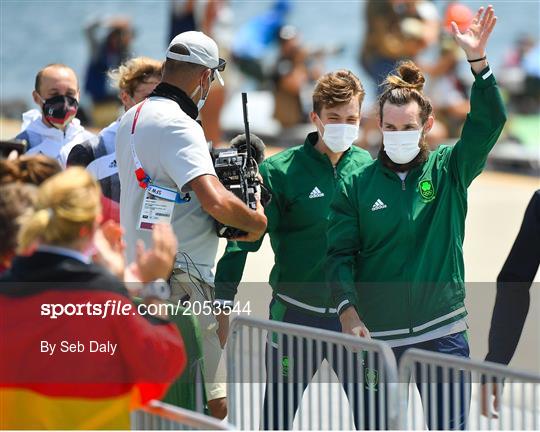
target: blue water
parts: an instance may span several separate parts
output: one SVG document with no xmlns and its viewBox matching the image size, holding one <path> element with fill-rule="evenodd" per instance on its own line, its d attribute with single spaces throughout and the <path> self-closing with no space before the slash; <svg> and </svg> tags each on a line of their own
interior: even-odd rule
<svg viewBox="0 0 540 432">
<path fill-rule="evenodd" d="M 88 48 L 82 29 L 84 24 L 94 17 L 120 14 L 131 18 L 138 33 L 133 46 L 134 54 L 162 58 L 168 42 L 168 22 L 169 0 L 158 1 L 138 0 L 124 1 L 0 0 L 0 97 L 3 101 L 11 99 L 23 99 L 30 104 L 35 75 L 43 65 L 54 62 L 66 63 L 74 68 L 82 81 L 88 56 Z M 295 1 L 288 21 L 297 26 L 303 35 L 303 39 L 311 45 L 334 43 L 346 45 L 346 50 L 342 55 L 326 60 L 327 69 L 349 68 L 359 74 L 362 80 L 367 78 L 357 63 L 357 54 L 363 37 L 365 25 L 363 15 L 364 3 L 360 1 L 312 1 Z M 496 70 L 517 36 L 526 33 L 540 40 L 540 4 L 539 0 L 527 1 L 512 1 L 493 1 L 499 21 L 488 47 L 488 57 Z M 272 1 L 232 1 L 231 5 L 234 15 L 234 26 L 237 27 L 258 12 L 267 9 Z M 487 2 L 467 1 L 468 6 L 475 9 Z M 439 11 L 444 7 L 446 1 L 435 1 Z"/>
</svg>

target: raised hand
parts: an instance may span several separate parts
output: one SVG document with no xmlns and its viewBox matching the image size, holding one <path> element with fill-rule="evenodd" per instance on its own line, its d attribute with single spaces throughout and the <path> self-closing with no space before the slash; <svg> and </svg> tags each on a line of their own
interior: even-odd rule
<svg viewBox="0 0 540 432">
<path fill-rule="evenodd" d="M 481 58 L 485 56 L 485 49 L 489 38 L 494 28 L 498 18 L 494 14 L 494 10 L 492 5 L 490 4 L 484 13 L 484 7 L 480 7 L 473 20 L 470 26 L 465 32 L 461 33 L 455 21 L 451 23 L 452 31 L 455 41 L 466 53 L 468 60 L 473 60 Z"/>
<path fill-rule="evenodd" d="M 123 240 L 123 229 L 118 223 L 111 220 L 108 220 L 95 231 L 94 238 L 94 245 L 96 250 L 93 257 L 93 261 L 102 265 L 109 269 L 115 275 L 122 280 L 124 276 L 125 260 L 124 258 L 125 244 Z"/>
</svg>

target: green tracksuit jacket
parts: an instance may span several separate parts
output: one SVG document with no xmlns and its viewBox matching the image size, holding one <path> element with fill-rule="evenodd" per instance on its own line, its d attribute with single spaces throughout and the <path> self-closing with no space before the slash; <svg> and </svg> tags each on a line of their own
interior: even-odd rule
<svg viewBox="0 0 540 432">
<path fill-rule="evenodd" d="M 264 183 L 272 192 L 272 202 L 264 209 L 269 223 L 267 229 L 275 256 L 275 262 L 270 275 L 270 283 L 275 295 L 280 293 L 280 299 L 292 307 L 299 307 L 309 312 L 325 315 L 336 313 L 331 297 L 331 293 L 325 282 L 324 262 L 326 258 L 326 233 L 330 205 L 339 180 L 347 177 L 354 171 L 371 162 L 372 158 L 367 151 L 354 147 L 345 152 L 335 169 L 326 155 L 322 154 L 314 148 L 318 138 L 317 133 L 309 133 L 304 144 L 281 152 L 264 161 L 261 165 L 260 170 Z M 233 300 L 237 290 L 237 286 L 241 279 L 248 251 L 258 251 L 262 240 L 252 243 L 230 241 L 225 253 L 218 263 L 215 278 L 216 300 Z"/>
<path fill-rule="evenodd" d="M 442 146 L 431 154 L 425 163 L 409 172 L 404 182 L 378 160 L 342 180 L 332 204 L 328 235 L 327 281 L 331 287 L 339 314 L 352 304 L 374 337 L 385 340 L 410 339 L 462 319 L 466 314 L 465 305 L 463 245 L 467 207 L 467 188 L 484 167 L 489 152 L 497 141 L 506 119 L 505 109 L 491 69 L 487 68 L 475 77 L 471 95 L 471 110 L 467 117 L 460 139 L 453 147 Z"/>
</svg>

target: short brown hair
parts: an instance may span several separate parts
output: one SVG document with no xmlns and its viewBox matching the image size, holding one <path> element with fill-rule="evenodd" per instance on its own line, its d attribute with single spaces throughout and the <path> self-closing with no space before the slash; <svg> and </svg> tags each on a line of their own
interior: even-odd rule
<svg viewBox="0 0 540 432">
<path fill-rule="evenodd" d="M 313 111 L 319 115 L 323 107 L 327 107 L 331 108 L 342 104 L 350 102 L 353 98 L 357 97 L 361 106 L 365 95 L 364 89 L 359 79 L 350 70 L 339 70 L 337 71 L 328 73 L 320 77 L 317 82 L 313 95 Z"/>
<path fill-rule="evenodd" d="M 420 118 L 423 125 L 432 113 L 432 106 L 430 101 L 423 93 L 423 88 L 425 81 L 423 74 L 413 61 L 405 61 L 399 63 L 396 68 L 396 74 L 389 74 L 383 83 L 384 90 L 379 98 L 379 107 L 381 123 L 383 116 L 383 107 L 386 102 L 399 106 L 406 105 L 412 101 L 416 101 L 420 109 Z"/>
<path fill-rule="evenodd" d="M 162 70 L 162 62 L 146 57 L 136 57 L 125 62 L 116 69 L 111 70 L 108 74 L 109 78 L 113 81 L 113 84 L 121 90 L 126 91 L 129 95 L 133 96 L 137 86 L 148 81 L 149 78 L 155 78 L 160 79 Z"/>
</svg>

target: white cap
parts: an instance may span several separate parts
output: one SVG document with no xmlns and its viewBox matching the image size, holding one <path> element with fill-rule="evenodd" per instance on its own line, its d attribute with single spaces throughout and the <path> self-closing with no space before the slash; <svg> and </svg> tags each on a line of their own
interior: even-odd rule
<svg viewBox="0 0 540 432">
<path fill-rule="evenodd" d="M 201 32 L 195 31 L 187 31 L 177 35 L 170 43 L 166 53 L 167 58 L 183 62 L 198 64 L 212 69 L 216 75 L 221 85 L 225 85 L 219 72 L 224 70 L 226 62 L 219 57 L 217 45 L 213 39 Z M 181 54 L 170 51 L 172 47 L 179 44 L 183 45 L 190 54 Z"/>
</svg>

